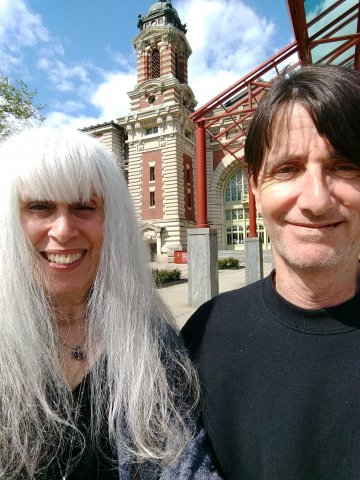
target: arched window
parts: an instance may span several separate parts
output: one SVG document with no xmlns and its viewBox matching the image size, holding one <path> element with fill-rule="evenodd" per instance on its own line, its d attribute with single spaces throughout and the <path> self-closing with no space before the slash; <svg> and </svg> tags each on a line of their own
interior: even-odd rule
<svg viewBox="0 0 360 480">
<path fill-rule="evenodd" d="M 247 175 L 244 169 L 242 168 L 236 172 L 231 178 L 228 182 L 225 189 L 225 203 L 242 203 L 248 201 L 248 182 Z"/>
<path fill-rule="evenodd" d="M 185 66 L 184 57 L 182 53 L 175 53 L 175 75 L 181 84 L 185 83 Z"/>
<path fill-rule="evenodd" d="M 155 49 L 151 51 L 150 64 L 150 78 L 159 78 L 160 76 L 160 53 L 159 49 Z"/>
<path fill-rule="evenodd" d="M 243 249 L 245 239 L 249 234 L 249 189 L 247 171 L 243 168 L 239 168 L 224 185 L 223 196 L 223 200 L 224 214 L 223 218 L 224 224 L 224 248 L 234 250 Z M 260 214 L 256 211 L 256 216 L 257 232 L 259 237 L 265 248 L 270 248 L 270 242 Z"/>
<path fill-rule="evenodd" d="M 225 248 L 232 249 L 244 249 L 244 240 L 246 237 L 246 231 L 249 221 L 248 198 L 248 181 L 247 172 L 244 168 L 240 168 L 232 176 L 225 185 L 224 191 L 225 227 L 226 227 Z"/>
</svg>

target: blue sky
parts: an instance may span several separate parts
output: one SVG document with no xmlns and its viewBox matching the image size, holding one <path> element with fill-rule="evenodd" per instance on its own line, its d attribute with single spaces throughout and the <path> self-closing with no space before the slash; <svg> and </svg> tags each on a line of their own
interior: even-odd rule
<svg viewBox="0 0 360 480">
<path fill-rule="evenodd" d="M 130 104 L 127 94 L 136 84 L 136 57 L 131 41 L 138 33 L 137 24 L 138 13 L 145 15 L 154 1 L 145 0 L 0 0 L 0 74 L 9 76 L 10 80 L 23 79 L 30 89 L 38 90 L 37 103 L 45 104 L 46 123 L 50 125 L 69 125 L 80 127 L 114 119 L 129 113 Z M 189 61 L 189 83 L 200 106 L 231 84 L 292 40 L 292 33 L 285 0 L 172 0 L 183 23 L 187 23 L 188 30 L 187 37 L 193 51 Z"/>
</svg>

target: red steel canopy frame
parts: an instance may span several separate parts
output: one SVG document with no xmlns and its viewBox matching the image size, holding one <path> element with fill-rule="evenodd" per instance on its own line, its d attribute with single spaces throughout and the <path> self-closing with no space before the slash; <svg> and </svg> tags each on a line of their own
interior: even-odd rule
<svg viewBox="0 0 360 480">
<path fill-rule="evenodd" d="M 195 137 L 196 141 L 197 211 L 197 228 L 208 227 L 207 214 L 206 151 L 206 132 L 212 141 L 217 142 L 241 164 L 244 165 L 243 148 L 248 126 L 261 98 L 283 68 L 294 69 L 306 64 L 317 63 L 332 63 L 349 66 L 360 71 L 360 2 L 355 2 L 348 8 L 348 0 L 337 0 L 329 7 L 307 23 L 304 4 L 304 0 L 287 0 L 288 7 L 296 40 L 290 44 L 193 113 L 190 117 L 196 125 Z M 254 196 L 249 185 L 249 209 L 250 237 L 256 237 L 256 213 Z M 232 132 L 231 138 L 226 138 L 228 132 Z"/>
</svg>

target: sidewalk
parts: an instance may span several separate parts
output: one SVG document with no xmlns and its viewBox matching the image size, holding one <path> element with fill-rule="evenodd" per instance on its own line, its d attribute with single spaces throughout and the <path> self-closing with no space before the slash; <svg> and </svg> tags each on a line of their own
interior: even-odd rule
<svg viewBox="0 0 360 480">
<path fill-rule="evenodd" d="M 167 287 L 159 288 L 158 291 L 161 297 L 167 305 L 174 317 L 179 328 L 183 326 L 191 315 L 196 309 L 188 305 L 188 283 L 184 282 L 179 284 Z M 219 293 L 239 288 L 245 286 L 245 268 L 241 268 L 238 270 L 219 270 Z M 182 278 L 187 278 L 187 265 L 161 264 L 150 264 L 154 268 L 159 268 L 163 269 L 168 268 L 179 268 L 182 272 Z M 268 275 L 272 268 L 271 262 L 264 261 L 264 276 Z"/>
</svg>

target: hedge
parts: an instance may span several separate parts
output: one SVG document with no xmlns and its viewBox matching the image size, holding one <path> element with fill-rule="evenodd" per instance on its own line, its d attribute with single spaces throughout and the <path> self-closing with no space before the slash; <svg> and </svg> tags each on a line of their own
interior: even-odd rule
<svg viewBox="0 0 360 480">
<path fill-rule="evenodd" d="M 218 268 L 221 269 L 238 269 L 239 267 L 239 260 L 233 257 L 227 257 L 229 258 L 225 258 L 218 260 Z"/>
<path fill-rule="evenodd" d="M 152 274 L 155 281 L 156 285 L 162 285 L 180 280 L 181 273 L 179 269 L 152 269 Z"/>
</svg>

